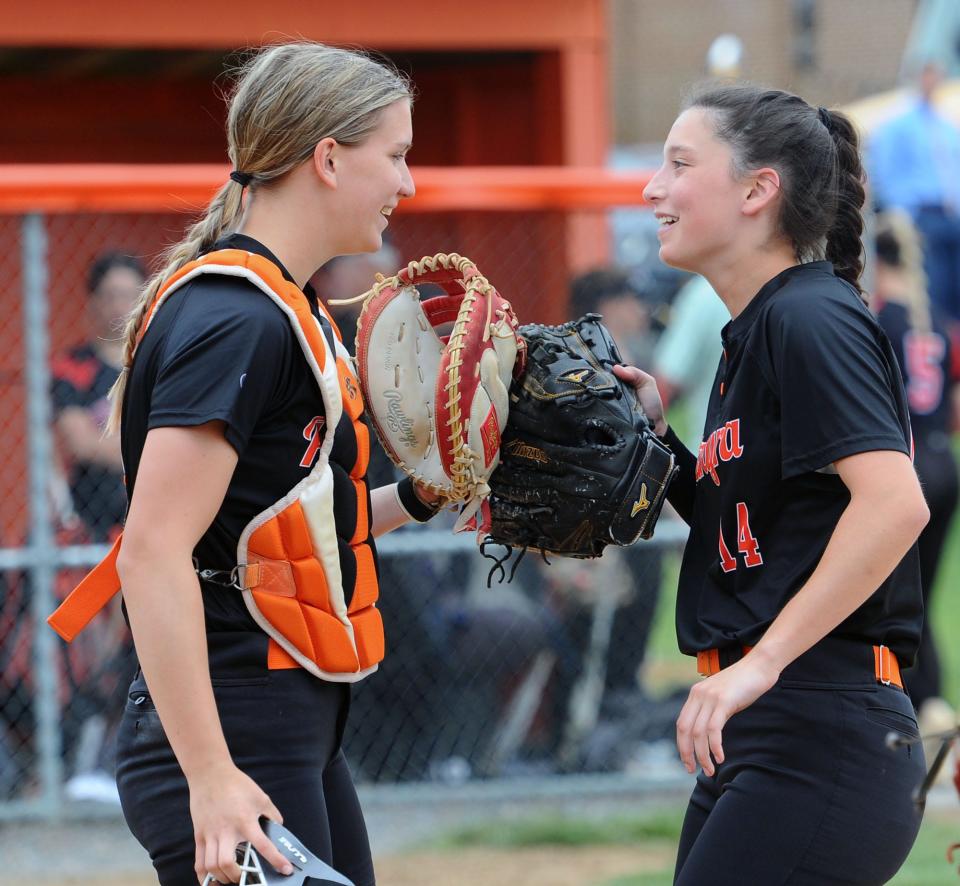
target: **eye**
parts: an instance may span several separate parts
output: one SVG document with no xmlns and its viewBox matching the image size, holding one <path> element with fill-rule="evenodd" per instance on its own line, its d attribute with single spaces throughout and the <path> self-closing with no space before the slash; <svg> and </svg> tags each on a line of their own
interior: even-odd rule
<svg viewBox="0 0 960 886">
<path fill-rule="evenodd" d="M 676 169 L 684 167 L 688 165 L 683 161 L 675 158 L 672 162 L 673 167 Z"/>
</svg>

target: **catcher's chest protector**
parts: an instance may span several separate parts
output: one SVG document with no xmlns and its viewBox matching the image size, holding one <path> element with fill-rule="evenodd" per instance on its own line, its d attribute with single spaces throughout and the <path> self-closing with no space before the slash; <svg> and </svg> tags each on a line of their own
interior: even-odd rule
<svg viewBox="0 0 960 886">
<path fill-rule="evenodd" d="M 252 519 L 241 534 L 238 545 L 236 579 L 250 614 L 271 638 L 268 661 L 271 668 L 303 667 L 320 678 L 343 682 L 357 681 L 375 670 L 384 653 L 383 623 L 376 607 L 378 584 L 371 537 L 366 476 L 369 455 L 369 434 L 363 419 L 363 405 L 359 383 L 348 365 L 348 353 L 331 350 L 302 290 L 287 280 L 270 260 L 241 250 L 221 250 L 186 265 L 166 282 L 148 311 L 140 333 L 141 338 L 164 298 L 199 274 L 209 273 L 246 278 L 276 303 L 287 316 L 322 394 L 327 428 L 356 434 L 358 455 L 354 465 L 330 464 L 335 433 L 327 431 L 311 473 L 282 498 Z M 70 641 L 121 587 L 115 566 L 122 535 L 102 562 L 96 566 L 47 621 L 65 640 Z M 357 497 L 357 518 L 352 537 L 340 540 L 349 551 L 340 552 L 333 511 L 334 470 L 348 474 Z M 344 591 L 340 556 L 356 558 L 356 579 L 350 595 Z"/>
</svg>

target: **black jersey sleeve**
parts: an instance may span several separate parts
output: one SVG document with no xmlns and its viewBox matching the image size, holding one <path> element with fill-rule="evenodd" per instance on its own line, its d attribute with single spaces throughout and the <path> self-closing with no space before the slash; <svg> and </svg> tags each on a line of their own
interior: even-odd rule
<svg viewBox="0 0 960 886">
<path fill-rule="evenodd" d="M 785 479 L 826 467 L 839 459 L 865 451 L 888 450 L 910 453 L 910 432 L 901 376 L 887 337 L 853 292 L 844 289 L 822 298 L 813 296 L 806 305 L 801 297 L 787 302 L 771 313 L 770 356 L 779 396 L 782 435 L 781 440 L 782 475 Z"/>
<path fill-rule="evenodd" d="M 696 464 L 697 458 L 687 448 L 677 435 L 673 428 L 669 426 L 661 439 L 665 443 L 675 456 L 678 472 L 668 489 L 667 498 L 678 514 L 688 525 L 691 523 L 696 482 L 695 477 Z"/>
<path fill-rule="evenodd" d="M 203 279 L 182 301 L 170 326 L 157 370 L 150 405 L 148 429 L 164 426 L 194 426 L 217 419 L 226 423 L 225 439 L 241 453 L 258 421 L 275 403 L 293 357 L 294 334 L 286 317 L 266 295 L 241 282 Z"/>
</svg>

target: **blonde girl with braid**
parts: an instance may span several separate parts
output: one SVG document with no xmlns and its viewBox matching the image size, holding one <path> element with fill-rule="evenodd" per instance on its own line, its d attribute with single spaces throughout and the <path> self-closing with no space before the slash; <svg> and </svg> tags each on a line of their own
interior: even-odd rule
<svg viewBox="0 0 960 886">
<path fill-rule="evenodd" d="M 878 216 L 875 237 L 876 267 L 873 307 L 894 348 L 904 380 L 913 431 L 914 461 L 932 517 L 918 540 L 920 575 L 925 615 L 915 667 L 904 675 L 923 732 L 932 733 L 947 730 L 956 724 L 956 714 L 942 697 L 942 670 L 931 622 L 931 598 L 949 527 L 958 503 L 958 472 L 951 444 L 952 431 L 956 428 L 960 391 L 960 354 L 956 329 L 931 301 L 919 233 L 908 214 L 893 209 Z"/>
<path fill-rule="evenodd" d="M 239 880 L 236 844 L 249 840 L 267 862 L 286 873 L 291 868 L 261 830 L 261 816 L 284 823 L 310 850 L 360 886 L 375 882 L 363 818 L 341 746 L 351 683 L 372 672 L 382 654 L 374 537 L 411 519 L 426 520 L 435 510 L 430 494 L 408 482 L 369 491 L 364 477 L 369 444 L 357 388 L 333 322 L 307 280 L 334 255 L 377 251 L 393 210 L 415 190 L 405 159 L 412 143 L 411 86 L 396 70 L 359 52 L 302 42 L 266 47 L 240 69 L 229 103 L 226 140 L 233 171 L 196 224 L 167 252 L 161 271 L 149 281 L 127 325 L 123 369 L 114 391 L 112 426 L 120 430 L 129 499 L 128 519 L 114 558 L 97 568 L 118 578 L 141 669 L 132 685 L 118 744 L 118 786 L 127 823 L 151 856 L 161 884 Z M 249 551 L 248 562 L 238 563 L 238 550 Z"/>
</svg>

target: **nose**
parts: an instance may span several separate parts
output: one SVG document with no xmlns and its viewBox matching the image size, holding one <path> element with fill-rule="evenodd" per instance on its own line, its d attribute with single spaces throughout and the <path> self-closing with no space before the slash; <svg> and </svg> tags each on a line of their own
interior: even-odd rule
<svg viewBox="0 0 960 886">
<path fill-rule="evenodd" d="M 662 175 L 664 167 L 662 165 L 654 174 L 643 190 L 643 197 L 647 202 L 655 205 L 657 201 L 663 198 L 664 194 L 663 175 Z"/>
<path fill-rule="evenodd" d="M 412 175 L 408 167 L 404 163 L 399 192 L 399 195 L 403 198 L 414 197 L 416 190 Z"/>
</svg>

